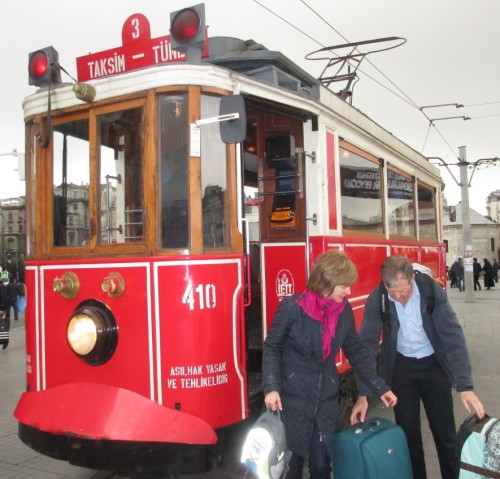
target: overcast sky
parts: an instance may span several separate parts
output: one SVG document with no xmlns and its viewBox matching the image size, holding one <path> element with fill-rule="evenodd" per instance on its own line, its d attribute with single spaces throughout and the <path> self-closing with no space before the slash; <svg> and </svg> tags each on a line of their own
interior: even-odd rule
<svg viewBox="0 0 500 479">
<path fill-rule="evenodd" d="M 209 36 L 230 36 L 258 41 L 271 50 L 279 50 L 316 77 L 324 67 L 321 62 L 305 60 L 305 55 L 324 46 L 395 36 L 405 38 L 408 42 L 398 48 L 368 56 L 360 65 L 360 79 L 354 88 L 353 105 L 410 146 L 426 156 L 440 157 L 449 164 L 456 164 L 460 146 L 465 146 L 468 162 L 500 156 L 500 0 L 267 0 L 205 0 Z M 31 0 L 17 0 L 3 4 L 0 50 L 3 61 L 0 95 L 0 155 L 14 150 L 24 151 L 23 99 L 36 90 L 28 85 L 27 64 L 29 52 L 51 45 L 58 49 L 60 64 L 76 78 L 76 57 L 120 46 L 122 25 L 132 13 L 142 13 L 150 20 L 152 38 L 169 34 L 169 12 L 198 3 L 178 0 L 88 0 L 78 3 L 62 0 L 35 2 Z M 496 166 L 475 171 L 469 191 L 470 206 L 481 214 L 486 214 L 486 199 L 489 193 L 500 188 L 500 161 Z M 0 199 L 24 193 L 24 186 L 17 181 L 16 160 L 9 156 L 1 156 Z M 459 167 L 450 166 L 453 175 L 441 167 L 448 204 L 457 204 L 461 198 L 461 192 L 453 177 L 460 181 Z M 424 113 L 432 119 L 466 115 L 471 120 L 453 119 L 436 121 L 432 127 L 419 106 L 463 103 L 463 109 L 452 106 L 425 109 Z M 63 80 L 70 80 L 63 72 Z"/>
</svg>

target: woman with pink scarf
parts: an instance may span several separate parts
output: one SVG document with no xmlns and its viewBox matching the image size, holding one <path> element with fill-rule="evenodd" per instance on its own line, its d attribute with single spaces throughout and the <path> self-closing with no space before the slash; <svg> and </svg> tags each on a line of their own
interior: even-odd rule
<svg viewBox="0 0 500 479">
<path fill-rule="evenodd" d="M 333 441 L 334 434 L 339 430 L 338 404 L 339 376 L 335 363 L 336 354 L 342 348 L 355 372 L 365 380 L 388 407 L 393 407 L 398 400 L 384 381 L 376 374 L 356 332 L 353 313 L 347 297 L 350 293 L 350 286 L 356 282 L 358 275 L 354 263 L 341 251 L 329 251 L 318 257 L 309 277 L 305 291 L 301 294 L 284 298 L 280 303 L 265 341 L 263 359 L 263 381 L 266 406 L 273 410 L 279 409 L 286 429 L 287 446 L 292 452 L 286 479 L 302 478 L 302 468 L 307 457 L 310 477 L 317 479 L 330 479 Z"/>
</svg>

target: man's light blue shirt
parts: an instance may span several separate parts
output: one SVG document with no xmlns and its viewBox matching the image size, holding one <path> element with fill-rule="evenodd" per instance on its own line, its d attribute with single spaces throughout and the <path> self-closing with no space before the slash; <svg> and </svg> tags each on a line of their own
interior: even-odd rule
<svg viewBox="0 0 500 479">
<path fill-rule="evenodd" d="M 409 300 L 405 306 L 394 300 L 389 294 L 389 299 L 394 302 L 398 315 L 400 326 L 397 339 L 397 351 L 406 357 L 421 358 L 432 355 L 434 351 L 426 334 L 423 327 L 420 309 L 420 293 L 415 281 L 413 281 L 413 291 Z"/>
</svg>

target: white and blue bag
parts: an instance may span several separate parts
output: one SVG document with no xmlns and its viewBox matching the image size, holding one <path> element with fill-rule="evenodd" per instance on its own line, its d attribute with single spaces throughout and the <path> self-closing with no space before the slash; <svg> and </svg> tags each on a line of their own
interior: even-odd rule
<svg viewBox="0 0 500 479">
<path fill-rule="evenodd" d="M 241 462 L 260 479 L 279 479 L 285 476 L 288 469 L 288 463 L 292 453 L 287 449 L 286 445 L 285 428 L 280 418 L 279 412 L 273 412 L 268 408 L 257 420 L 248 433 L 242 448 Z"/>
<path fill-rule="evenodd" d="M 487 415 L 483 419 L 479 419 L 476 415 L 472 415 L 465 420 L 461 426 L 457 435 L 460 460 L 460 470 L 459 479 L 480 479 L 487 478 L 500 479 L 500 419 L 493 418 Z"/>
</svg>

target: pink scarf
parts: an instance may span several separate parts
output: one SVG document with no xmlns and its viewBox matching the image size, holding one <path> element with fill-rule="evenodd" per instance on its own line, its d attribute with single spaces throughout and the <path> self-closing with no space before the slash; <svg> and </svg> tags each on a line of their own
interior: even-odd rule
<svg viewBox="0 0 500 479">
<path fill-rule="evenodd" d="M 296 301 L 299 306 L 303 309 L 305 313 L 313 319 L 322 323 L 323 331 L 322 341 L 323 361 L 331 354 L 331 342 L 333 337 L 335 337 L 335 333 L 340 313 L 344 310 L 346 301 L 337 302 L 325 296 L 321 296 L 307 289 Z"/>
</svg>

